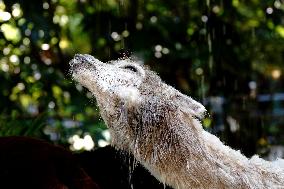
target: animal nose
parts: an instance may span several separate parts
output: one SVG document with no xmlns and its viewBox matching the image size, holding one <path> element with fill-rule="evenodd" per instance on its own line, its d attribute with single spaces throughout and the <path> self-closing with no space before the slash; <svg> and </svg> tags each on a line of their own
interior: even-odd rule
<svg viewBox="0 0 284 189">
<path fill-rule="evenodd" d="M 100 63 L 100 61 L 92 56 L 88 54 L 75 54 L 74 59 L 76 61 L 82 63 L 95 64 Z"/>
<path fill-rule="evenodd" d="M 81 54 L 75 54 L 74 58 L 69 62 L 70 66 L 74 69 L 76 69 L 82 65 L 85 64 L 83 65 L 87 65 L 91 64 L 85 56 Z"/>
<path fill-rule="evenodd" d="M 74 59 L 77 61 L 81 61 L 85 60 L 84 56 L 81 54 L 75 54 Z"/>
<path fill-rule="evenodd" d="M 75 54 L 74 58 L 74 62 L 78 64 L 91 65 L 93 65 L 93 61 L 94 62 L 92 58 L 92 56 L 85 54 Z"/>
</svg>

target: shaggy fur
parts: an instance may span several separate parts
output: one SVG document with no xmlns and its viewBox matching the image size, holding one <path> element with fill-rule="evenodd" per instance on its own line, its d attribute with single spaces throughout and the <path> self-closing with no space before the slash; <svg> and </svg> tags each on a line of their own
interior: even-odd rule
<svg viewBox="0 0 284 189">
<path fill-rule="evenodd" d="M 102 117 L 109 128 L 112 136 L 112 143 L 115 147 L 129 152 L 151 172 L 159 180 L 177 189 L 202 188 L 206 189 L 239 188 L 259 188 L 284 188 L 284 161 L 268 162 L 254 155 L 250 160 L 240 153 L 223 144 L 217 137 L 203 130 L 200 120 L 206 111 L 202 105 L 163 82 L 156 74 L 137 63 L 130 60 L 119 60 L 105 64 L 89 55 L 76 55 L 70 63 L 73 78 L 92 92 L 96 98 Z"/>
</svg>

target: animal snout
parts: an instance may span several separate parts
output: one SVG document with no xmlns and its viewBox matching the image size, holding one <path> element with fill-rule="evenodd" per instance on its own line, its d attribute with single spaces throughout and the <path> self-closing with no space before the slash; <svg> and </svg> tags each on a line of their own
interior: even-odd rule
<svg viewBox="0 0 284 189">
<path fill-rule="evenodd" d="M 83 67 L 87 67 L 92 66 L 93 68 L 90 58 L 88 56 L 81 54 L 75 54 L 74 58 L 69 62 L 69 66 L 70 65 L 72 70 L 74 71 Z"/>
<path fill-rule="evenodd" d="M 88 66 L 94 67 L 95 60 L 96 60 L 93 56 L 85 54 L 75 54 L 74 58 L 73 59 L 71 64 L 73 67 L 76 66 L 74 67 L 79 66 L 83 66 L 87 67 L 85 66 L 90 67 Z"/>
<path fill-rule="evenodd" d="M 83 62 L 87 61 L 87 60 L 84 55 L 80 54 L 75 54 L 74 59 L 76 62 Z"/>
<path fill-rule="evenodd" d="M 86 54 L 75 54 L 74 58 L 75 62 L 80 63 L 89 64 L 93 65 L 102 63 L 102 62 L 90 55 Z"/>
</svg>

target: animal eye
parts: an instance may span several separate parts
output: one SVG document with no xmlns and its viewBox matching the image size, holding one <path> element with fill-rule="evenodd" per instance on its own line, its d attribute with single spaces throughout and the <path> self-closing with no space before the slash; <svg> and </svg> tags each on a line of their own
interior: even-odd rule
<svg viewBox="0 0 284 189">
<path fill-rule="evenodd" d="M 137 72 L 137 70 L 134 66 L 128 65 L 122 68 L 130 70 L 132 70 L 130 71 Z"/>
</svg>

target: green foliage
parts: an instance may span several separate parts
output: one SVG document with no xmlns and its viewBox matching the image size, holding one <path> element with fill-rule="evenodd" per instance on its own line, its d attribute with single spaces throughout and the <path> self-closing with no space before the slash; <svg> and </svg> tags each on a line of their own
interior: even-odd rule
<svg viewBox="0 0 284 189">
<path fill-rule="evenodd" d="M 40 115 L 38 115 L 38 117 L 34 119 L 26 119 L 23 121 L 15 118 L 16 115 L 15 114 L 13 115 L 12 113 L 12 118 L 5 118 L 2 114 L 2 117 L 0 119 L 0 136 L 23 136 L 44 137 L 42 131 L 45 125 L 44 122 L 46 118 L 44 114 Z"/>
<path fill-rule="evenodd" d="M 102 138 L 101 132 L 105 127 L 99 117 L 99 113 L 93 102 L 91 94 L 72 82 L 68 73 L 68 61 L 73 57 L 74 53 L 90 53 L 105 61 L 123 56 L 129 52 L 123 50 L 131 50 L 132 54 L 142 59 L 155 70 L 159 73 L 164 80 L 182 91 L 206 102 L 207 97 L 214 96 L 221 96 L 226 99 L 225 112 L 222 116 L 226 127 L 226 116 L 233 116 L 241 125 L 241 129 L 237 135 L 242 133 L 249 138 L 257 130 L 256 143 L 259 138 L 269 136 L 280 131 L 283 126 L 283 122 L 277 123 L 275 127 L 271 119 L 262 119 L 258 113 L 257 123 L 261 123 L 256 129 L 248 130 L 250 123 L 245 116 L 239 118 L 239 114 L 253 116 L 261 105 L 257 100 L 257 96 L 262 93 L 269 94 L 283 91 L 283 86 L 281 82 L 283 70 L 284 35 L 283 18 L 284 4 L 280 0 L 271 1 L 251 0 L 247 1 L 237 0 L 230 1 L 216 0 L 199 1 L 195 0 L 162 1 L 158 0 L 114 0 L 98 1 L 40 0 L 36 1 L 0 0 L 0 21 L 1 25 L 0 42 L 0 99 L 1 128 L 0 136 L 13 135 L 58 136 L 50 138 L 61 143 L 66 143 L 68 138 L 76 134 L 83 135 L 89 133 L 97 140 Z M 208 117 L 204 122 L 207 129 L 214 128 L 215 121 Z M 273 102 L 262 110 L 273 114 Z M 252 81 L 257 84 L 257 89 L 249 89 L 248 84 Z M 268 128 L 273 124 L 273 133 Z M 36 121 L 40 115 L 46 115 Z M 229 136 L 223 138 L 231 141 Z M 237 143 L 240 138 L 232 143 Z"/>
</svg>

